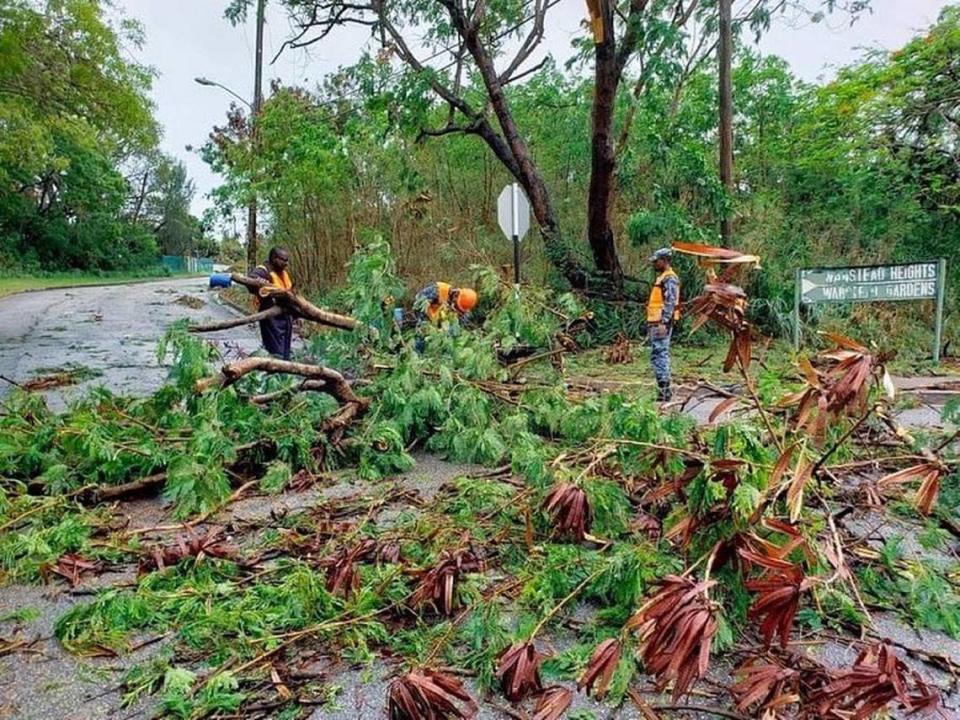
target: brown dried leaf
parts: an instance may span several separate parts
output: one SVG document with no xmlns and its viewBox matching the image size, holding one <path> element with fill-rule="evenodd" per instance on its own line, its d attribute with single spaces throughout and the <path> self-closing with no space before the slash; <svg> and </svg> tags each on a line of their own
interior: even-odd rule
<svg viewBox="0 0 960 720">
<path fill-rule="evenodd" d="M 736 406 L 740 399 L 739 397 L 729 397 L 717 404 L 717 405 L 710 414 L 708 418 L 708 423 L 713 424 L 717 418 Z"/>
<path fill-rule="evenodd" d="M 886 708 L 895 700 L 900 708 L 908 712 L 918 711 L 922 708 L 927 712 L 942 708 L 939 694 L 932 690 L 898 658 L 890 645 L 884 641 L 868 647 L 862 651 L 852 668 L 833 672 L 830 681 L 810 696 L 810 702 L 815 707 L 819 717 L 848 717 L 860 720 L 867 718 Z"/>
<path fill-rule="evenodd" d="M 542 690 L 542 681 L 540 677 L 539 669 L 544 656 L 539 653 L 532 642 L 513 644 L 501 653 L 497 662 L 496 676 L 500 681 L 504 695 L 512 702 L 519 702 L 530 694 Z"/>
<path fill-rule="evenodd" d="M 464 688 L 460 680 L 446 674 L 427 669 L 408 673 L 393 680 L 388 691 L 388 717 L 392 720 L 465 720 L 475 717 L 478 711 L 477 704 Z"/>
<path fill-rule="evenodd" d="M 377 543 L 373 540 L 368 538 L 362 540 L 350 548 L 343 549 L 321 560 L 320 565 L 326 568 L 326 589 L 333 594 L 346 596 L 358 589 L 360 584 L 360 579 L 355 563 L 373 558 L 377 550 Z"/>
<path fill-rule="evenodd" d="M 430 605 L 443 614 L 448 615 L 452 614 L 458 603 L 458 586 L 463 574 L 482 571 L 483 563 L 469 547 L 452 551 L 443 551 L 436 565 L 421 574 L 419 582 L 411 597 L 411 602 L 414 606 Z"/>
<path fill-rule="evenodd" d="M 800 515 L 803 504 L 803 495 L 805 487 L 811 476 L 813 467 L 812 463 L 801 457 L 798 461 L 789 487 L 787 491 L 787 504 L 790 514 L 791 522 L 796 522 Z"/>
<path fill-rule="evenodd" d="M 207 557 L 228 558 L 235 557 L 238 551 L 235 546 L 224 541 L 224 528 L 220 526 L 212 526 L 202 535 L 197 535 L 192 528 L 178 537 L 174 544 L 161 548 L 153 548 L 146 557 L 141 558 L 138 570 L 140 574 L 157 569 L 163 569 L 168 566 L 174 565 L 186 558 L 195 558 L 198 562 Z"/>
<path fill-rule="evenodd" d="M 545 689 L 539 697 L 531 720 L 558 720 L 573 702 L 573 693 L 570 689 L 555 685 Z"/>
<path fill-rule="evenodd" d="M 633 361 L 630 343 L 626 335 L 622 333 L 618 333 L 613 343 L 607 352 L 605 360 L 607 364 L 627 364 Z"/>
<path fill-rule="evenodd" d="M 947 468 L 938 462 L 926 462 L 906 468 L 886 476 L 877 481 L 877 486 L 881 488 L 887 488 L 920 480 L 921 484 L 914 499 L 914 503 L 919 511 L 924 515 L 929 515 L 932 511 L 938 497 L 941 478 L 947 472 Z"/>
<path fill-rule="evenodd" d="M 641 646 L 641 651 L 646 671 L 655 677 L 660 692 L 672 681 L 674 702 L 688 692 L 694 681 L 703 676 L 707 670 L 712 640 L 717 630 L 717 624 L 707 592 L 715 581 L 697 583 L 690 578 L 670 575 L 659 581 L 660 590 L 628 621 L 626 628 L 638 630 Z"/>
<path fill-rule="evenodd" d="M 100 573 L 103 567 L 102 563 L 89 560 L 77 554 L 71 553 L 62 555 L 58 560 L 56 564 L 49 568 L 52 572 L 61 576 L 67 580 L 71 587 L 76 587 L 81 581 L 81 576 L 87 572 Z"/>
<path fill-rule="evenodd" d="M 751 715 L 755 717 L 773 718 L 780 717 L 778 710 L 788 705 L 792 705 L 800 702 L 799 686 L 800 672 L 792 667 L 785 667 L 775 660 L 755 657 L 747 660 L 734 672 L 738 680 L 730 689 L 735 699 L 737 710 L 746 714 L 756 705 Z"/>
<path fill-rule="evenodd" d="M 588 496 L 583 489 L 571 483 L 559 483 L 554 486 L 544 500 L 544 508 L 552 517 L 556 532 L 560 535 L 570 536 L 578 542 L 582 541 L 590 531 L 592 520 L 592 511 Z"/>
<path fill-rule="evenodd" d="M 679 252 L 709 259 L 714 262 L 733 263 L 758 263 L 760 259 L 756 255 L 751 255 L 732 249 L 695 243 L 675 241 L 672 245 L 673 249 Z"/>
<path fill-rule="evenodd" d="M 606 694 L 620 658 L 621 648 L 619 641 L 612 637 L 600 643 L 595 649 L 584 671 L 577 682 L 577 690 L 586 689 L 588 694 L 592 694 L 596 699 L 602 699 Z"/>
</svg>

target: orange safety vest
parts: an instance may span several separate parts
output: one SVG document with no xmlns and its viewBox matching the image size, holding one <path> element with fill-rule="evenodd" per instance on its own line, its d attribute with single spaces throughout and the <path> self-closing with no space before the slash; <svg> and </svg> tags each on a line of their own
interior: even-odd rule
<svg viewBox="0 0 960 720">
<path fill-rule="evenodd" d="M 680 315 L 679 290 L 679 278 L 672 268 L 668 268 L 656 278 L 650 294 L 647 306 L 647 314 L 646 318 L 648 323 L 657 323 L 662 322 L 662 316 L 664 303 L 663 290 L 663 282 L 666 278 L 671 277 L 677 279 L 678 285 L 678 301 L 673 313 L 672 322 L 679 321 Z"/>
<path fill-rule="evenodd" d="M 257 268 L 268 272 L 270 279 L 271 286 L 279 288 L 285 291 L 291 290 L 293 286 L 289 273 L 285 270 L 279 275 L 273 271 L 268 270 L 266 266 L 262 265 Z M 258 309 L 260 306 L 260 296 L 255 294 L 254 299 Z"/>
<path fill-rule="evenodd" d="M 448 304 L 451 285 L 448 283 L 436 281 L 438 301 L 429 305 L 426 310 L 428 318 L 431 322 L 436 321 L 442 308 Z"/>
</svg>

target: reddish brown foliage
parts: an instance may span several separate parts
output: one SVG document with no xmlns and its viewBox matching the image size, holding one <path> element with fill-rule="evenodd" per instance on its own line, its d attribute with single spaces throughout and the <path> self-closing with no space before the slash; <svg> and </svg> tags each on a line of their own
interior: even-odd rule
<svg viewBox="0 0 960 720">
<path fill-rule="evenodd" d="M 738 364 L 746 371 L 751 361 L 751 325 L 746 321 L 747 296 L 741 287 L 733 283 L 737 278 L 742 268 L 759 263 L 759 258 L 736 250 L 693 243 L 675 242 L 673 246 L 675 250 L 701 258 L 700 263 L 707 267 L 707 281 L 700 295 L 687 303 L 687 311 L 695 317 L 691 332 L 697 329 L 709 320 L 730 332 L 732 337 L 728 352 L 724 362 L 724 371 L 728 371 Z M 719 264 L 729 265 L 718 278 L 714 269 Z"/>
<path fill-rule="evenodd" d="M 370 559 L 377 550 L 377 543 L 373 540 L 368 538 L 362 540 L 352 547 L 344 549 L 322 560 L 320 564 L 326 568 L 326 589 L 331 593 L 345 596 L 359 588 L 360 580 L 356 567 L 357 562 Z"/>
<path fill-rule="evenodd" d="M 747 299 L 746 293 L 738 286 L 726 283 L 709 283 L 704 285 L 702 293 L 687 304 L 687 309 L 695 318 L 690 331 L 694 331 L 709 321 L 731 332 L 731 343 L 722 367 L 726 373 L 739 363 L 745 371 L 749 366 L 751 359 L 751 326 L 746 319 Z"/>
<path fill-rule="evenodd" d="M 444 551 L 436 565 L 421 574 L 419 582 L 411 597 L 412 604 L 416 606 L 430 604 L 442 614 L 450 615 L 456 607 L 457 597 L 457 586 L 463 574 L 482 571 L 483 563 L 470 548 L 453 551 Z"/>
<path fill-rule="evenodd" d="M 607 352 L 605 360 L 609 364 L 627 364 L 633 361 L 629 339 L 622 333 L 618 333 L 613 343 Z"/>
<path fill-rule="evenodd" d="M 718 626 L 707 592 L 716 582 L 696 582 L 690 578 L 670 575 L 660 581 L 660 590 L 628 621 L 627 628 L 638 630 L 645 669 L 657 679 L 658 689 L 662 690 L 672 680 L 674 702 L 686 694 L 695 680 L 703 676 L 708 667 L 711 644 Z"/>
<path fill-rule="evenodd" d="M 545 689 L 539 697 L 531 720 L 558 720 L 573 702 L 573 692 L 561 686 L 552 686 Z"/>
<path fill-rule="evenodd" d="M 600 643 L 594 651 L 584 671 L 577 682 L 578 690 L 586 688 L 587 692 L 600 700 L 604 697 L 612 679 L 620 658 L 621 648 L 618 639 L 609 639 Z"/>
<path fill-rule="evenodd" d="M 430 670 L 410 672 L 393 680 L 388 691 L 388 715 L 391 720 L 464 720 L 474 717 L 478 711 L 477 704 L 464 688 L 460 680 L 452 676 Z"/>
<path fill-rule="evenodd" d="M 630 523 L 629 528 L 631 532 L 643 534 L 653 539 L 658 538 L 662 532 L 660 519 L 639 509 Z"/>
<path fill-rule="evenodd" d="M 496 675 L 499 680 L 505 696 L 512 702 L 518 702 L 532 693 L 542 690 L 542 683 L 539 671 L 543 657 L 536 649 L 532 642 L 511 644 L 499 657 L 497 664 Z"/>
<path fill-rule="evenodd" d="M 569 536 L 579 542 L 589 533 L 592 521 L 592 512 L 588 496 L 583 489 L 570 483 L 559 483 L 554 486 L 546 497 L 544 503 L 544 509 L 552 516 L 557 534 Z"/>
<path fill-rule="evenodd" d="M 799 366 L 807 382 L 807 390 L 784 397 L 780 404 L 785 407 L 796 406 L 794 421 L 798 430 L 807 430 L 817 437 L 822 437 L 829 420 L 844 415 L 861 414 L 865 411 L 871 377 L 878 377 L 885 372 L 883 368 L 884 357 L 870 352 L 867 348 L 853 340 L 841 335 L 826 332 L 825 336 L 834 342 L 836 347 L 818 356 L 826 365 L 824 370 L 816 368 L 806 359 L 801 359 Z"/>
<path fill-rule="evenodd" d="M 49 571 L 65 578 L 72 587 L 76 587 L 80 583 L 82 574 L 88 572 L 99 573 L 103 568 L 102 563 L 95 561 L 88 560 L 74 553 L 63 554 L 58 560 L 56 564 L 48 567 Z"/>
<path fill-rule="evenodd" d="M 931 461 L 912 466 L 881 478 L 876 484 L 881 488 L 887 488 L 920 480 L 920 486 L 914 499 L 918 511 L 925 515 L 929 515 L 935 505 L 939 492 L 941 478 L 948 472 L 948 468 L 939 462 Z"/>
<path fill-rule="evenodd" d="M 879 643 L 868 647 L 860 654 L 852 668 L 832 673 L 832 680 L 812 695 L 810 701 L 818 717 L 840 717 L 862 720 L 887 707 L 890 702 L 896 700 L 900 708 L 907 712 L 927 712 L 939 710 L 941 706 L 941 699 L 936 689 L 931 688 L 897 656 L 888 643 Z"/>
<path fill-rule="evenodd" d="M 176 564 L 186 558 L 195 558 L 198 562 L 207 557 L 227 558 L 234 557 L 237 553 L 237 547 L 224 541 L 224 528 L 219 526 L 212 526 L 202 535 L 198 535 L 191 529 L 186 533 L 179 536 L 174 544 L 163 548 L 155 548 L 148 557 L 141 559 L 139 569 L 141 573 L 164 568 Z"/>
<path fill-rule="evenodd" d="M 785 707 L 800 702 L 800 670 L 790 667 L 785 667 L 774 659 L 751 658 L 738 668 L 735 674 L 737 681 L 730 689 L 735 699 L 736 707 L 740 712 L 747 713 L 753 706 L 757 706 L 750 716 L 771 720 L 789 716 L 782 713 Z"/>
<path fill-rule="evenodd" d="M 376 559 L 378 563 L 394 564 L 399 563 L 401 556 L 401 548 L 399 543 L 395 541 L 387 541 L 378 544 L 376 552 Z"/>
<path fill-rule="evenodd" d="M 767 649 L 771 645 L 775 636 L 779 634 L 781 647 L 786 648 L 801 597 L 812 585 L 801 566 L 771 555 L 759 554 L 746 549 L 740 549 L 740 556 L 752 565 L 764 568 L 765 572 L 760 578 L 746 581 L 745 585 L 748 590 L 758 595 L 751 606 L 749 613 L 751 618 L 762 618 L 760 627 Z"/>
</svg>

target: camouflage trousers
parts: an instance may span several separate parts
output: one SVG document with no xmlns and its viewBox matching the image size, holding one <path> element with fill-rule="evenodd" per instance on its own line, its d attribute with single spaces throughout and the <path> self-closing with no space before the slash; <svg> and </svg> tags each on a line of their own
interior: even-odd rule
<svg viewBox="0 0 960 720">
<path fill-rule="evenodd" d="M 651 362 L 655 378 L 659 386 L 669 385 L 671 380 L 670 365 L 670 345 L 672 333 L 672 327 L 657 324 L 648 326 L 648 337 L 651 349 Z"/>
</svg>

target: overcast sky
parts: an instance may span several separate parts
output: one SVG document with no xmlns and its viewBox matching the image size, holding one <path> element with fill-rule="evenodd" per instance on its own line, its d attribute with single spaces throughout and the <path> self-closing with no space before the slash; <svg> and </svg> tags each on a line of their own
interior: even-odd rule
<svg viewBox="0 0 960 720">
<path fill-rule="evenodd" d="M 152 94 L 164 132 L 162 149 L 184 161 L 198 191 L 192 207 L 197 214 L 211 204 L 205 195 L 218 184 L 217 176 L 186 146 L 200 147 L 215 124 L 222 124 L 231 99 L 222 89 L 195 84 L 194 78 L 202 75 L 225 85 L 247 99 L 252 97 L 253 62 L 255 39 L 252 17 L 245 26 L 234 27 L 222 17 L 226 0 L 115 0 L 115 7 L 141 22 L 147 38 L 143 49 L 132 53 L 137 61 L 153 67 L 158 73 Z M 760 44 L 762 52 L 782 55 L 800 77 L 811 82 L 830 78 L 836 68 L 854 61 L 867 47 L 896 48 L 933 22 L 948 0 L 873 0 L 873 14 L 863 16 L 852 28 L 847 19 L 835 15 L 816 25 L 802 23 L 795 17 L 779 18 Z M 269 63 L 291 31 L 285 15 L 268 0 L 265 46 L 264 90 L 272 78 L 313 88 L 322 75 L 354 60 L 367 35 L 361 31 L 344 32 L 306 51 L 285 51 L 273 65 Z M 583 31 L 579 25 L 586 12 L 585 0 L 563 0 L 548 14 L 546 48 L 560 59 L 568 55 L 571 38 Z"/>
</svg>

